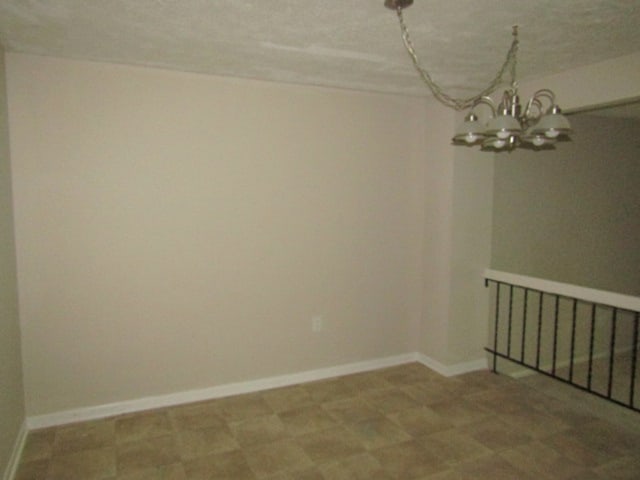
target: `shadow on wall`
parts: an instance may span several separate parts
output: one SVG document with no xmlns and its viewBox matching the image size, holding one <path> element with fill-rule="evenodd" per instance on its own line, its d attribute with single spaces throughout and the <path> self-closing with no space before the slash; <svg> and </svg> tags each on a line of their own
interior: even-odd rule
<svg viewBox="0 0 640 480">
<path fill-rule="evenodd" d="M 522 151 L 496 155 L 494 187 L 494 217 L 491 268 L 498 270 L 636 296 L 640 295 L 640 225 L 636 212 L 640 211 L 640 164 L 637 160 L 640 149 L 640 102 L 628 105 L 580 112 L 570 115 L 573 130 L 573 141 L 558 144 L 557 150 L 544 152 Z"/>
</svg>

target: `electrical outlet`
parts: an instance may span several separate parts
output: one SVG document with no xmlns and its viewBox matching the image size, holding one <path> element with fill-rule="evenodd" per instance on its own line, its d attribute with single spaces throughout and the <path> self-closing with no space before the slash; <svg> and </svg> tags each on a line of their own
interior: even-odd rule
<svg viewBox="0 0 640 480">
<path fill-rule="evenodd" d="M 323 330 L 324 326 L 323 321 L 323 317 L 320 315 L 314 315 L 311 320 L 312 326 L 312 331 L 315 332 L 319 332 Z"/>
</svg>

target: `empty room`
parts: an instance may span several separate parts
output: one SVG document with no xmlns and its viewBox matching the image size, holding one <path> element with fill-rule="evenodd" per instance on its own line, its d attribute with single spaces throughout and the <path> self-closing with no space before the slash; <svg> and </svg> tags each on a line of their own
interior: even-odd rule
<svg viewBox="0 0 640 480">
<path fill-rule="evenodd" d="M 640 2 L 574 1 L 555 2 L 360 0 L 351 2 L 227 0 L 4 0 L 0 5 L 0 474 L 1 480 L 402 479 L 430 480 L 637 479 L 640 475 L 640 162 Z"/>
</svg>

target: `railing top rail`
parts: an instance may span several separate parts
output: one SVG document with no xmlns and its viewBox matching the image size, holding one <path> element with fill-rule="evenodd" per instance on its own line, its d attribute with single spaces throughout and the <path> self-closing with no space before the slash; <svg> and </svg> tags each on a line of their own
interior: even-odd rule
<svg viewBox="0 0 640 480">
<path fill-rule="evenodd" d="M 543 279 L 505 272 L 490 269 L 486 269 L 484 273 L 485 279 L 528 288 L 572 298 L 632 311 L 640 312 L 640 297 L 626 295 L 608 291 L 600 290 Z"/>
</svg>

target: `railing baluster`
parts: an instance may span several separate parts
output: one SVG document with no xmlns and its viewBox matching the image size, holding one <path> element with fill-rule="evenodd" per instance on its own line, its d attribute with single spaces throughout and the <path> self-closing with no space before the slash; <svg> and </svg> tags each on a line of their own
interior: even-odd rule
<svg viewBox="0 0 640 480">
<path fill-rule="evenodd" d="M 577 300 L 573 298 L 572 319 L 571 341 L 570 350 L 570 360 L 569 381 L 572 382 L 573 380 L 574 367 L 575 349 L 576 324 L 577 306 Z"/>
<path fill-rule="evenodd" d="M 537 337 L 536 350 L 536 368 L 538 371 L 540 367 L 541 347 L 542 320 L 543 306 L 543 299 L 544 293 L 540 292 L 539 298 L 538 321 Z"/>
<path fill-rule="evenodd" d="M 525 358 L 525 351 L 527 327 L 527 319 L 528 301 L 528 297 L 529 289 L 525 287 L 524 291 L 523 308 L 523 325 L 522 329 L 521 350 L 521 361 L 524 362 Z"/>
<path fill-rule="evenodd" d="M 554 323 L 553 347 L 552 358 L 552 373 L 555 377 L 556 374 L 557 356 L 558 327 L 559 305 L 559 295 L 555 295 Z"/>
<path fill-rule="evenodd" d="M 493 359 L 492 371 L 495 373 L 497 370 L 497 355 L 496 355 L 498 343 L 498 331 L 499 319 L 500 297 L 500 288 L 501 282 L 496 282 L 496 296 L 495 311 L 494 334 L 494 344 L 493 348 L 494 352 Z"/>
<path fill-rule="evenodd" d="M 593 362 L 594 350 L 595 330 L 596 308 L 596 303 L 592 304 L 591 313 L 590 335 L 589 348 L 588 369 L 587 384 L 587 388 L 590 392 L 592 389 L 592 384 Z"/>
<path fill-rule="evenodd" d="M 513 299 L 513 293 L 514 289 L 513 285 L 509 285 L 509 297 L 508 320 L 507 343 L 507 356 L 511 357 L 511 353 L 512 323 Z"/>
<path fill-rule="evenodd" d="M 615 353 L 616 329 L 617 317 L 618 309 L 614 307 L 613 309 L 612 318 L 610 345 L 609 368 L 609 372 L 607 394 L 607 398 L 611 399 L 612 395 L 613 381 Z"/>
</svg>

